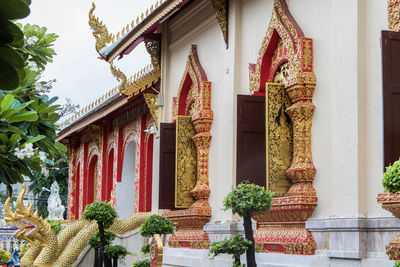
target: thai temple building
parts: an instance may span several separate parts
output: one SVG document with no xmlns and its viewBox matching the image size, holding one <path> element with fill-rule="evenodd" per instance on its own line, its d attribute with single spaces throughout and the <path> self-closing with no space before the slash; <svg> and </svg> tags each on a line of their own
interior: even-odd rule
<svg viewBox="0 0 400 267">
<path fill-rule="evenodd" d="M 134 18 L 119 34 L 111 33 L 96 15 L 95 4 L 89 12 L 89 21 L 96 43 L 95 47 L 101 59 L 98 64 L 108 64 L 119 85 L 62 124 L 58 139 L 67 145 L 70 162 L 69 175 L 68 220 L 80 219 L 86 206 L 95 201 L 111 201 L 122 220 L 138 212 L 149 212 L 165 216 L 176 224 L 176 232 L 164 239 L 163 266 L 233 266 L 229 255 L 212 258 L 208 255 L 209 242 L 218 241 L 243 231 L 241 218 L 223 209 L 223 200 L 235 185 L 247 180 L 275 192 L 271 210 L 254 217 L 254 236 L 257 249 L 257 266 L 393 266 L 395 259 L 400 259 L 400 240 L 394 239 L 400 232 L 400 221 L 381 206 L 396 214 L 400 200 L 392 194 L 384 194 L 382 183 L 384 168 L 400 157 L 400 97 L 400 0 L 214 0 L 158 0 L 138 18 Z M 142 42 L 145 46 L 152 62 L 137 73 L 124 73 L 116 67 L 118 61 L 135 61 L 132 51 Z M 144 241 L 137 232 L 117 236 L 130 252 L 138 253 Z M 81 254 L 77 266 L 85 266 L 85 255 Z"/>
</svg>

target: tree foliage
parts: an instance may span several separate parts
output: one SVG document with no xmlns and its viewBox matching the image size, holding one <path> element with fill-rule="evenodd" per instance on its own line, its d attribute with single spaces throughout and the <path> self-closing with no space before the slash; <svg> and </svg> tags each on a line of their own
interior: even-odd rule
<svg viewBox="0 0 400 267">
<path fill-rule="evenodd" d="M 133 267 L 149 267 L 151 266 L 150 261 L 149 259 L 145 259 L 143 260 L 139 260 L 133 263 L 132 266 Z"/>
<path fill-rule="evenodd" d="M 384 176 L 382 181 L 383 185 L 386 189 L 388 191 L 392 193 L 396 193 L 400 191 L 400 159 L 393 163 L 393 165 L 389 165 L 386 169 L 386 170 L 383 176 Z"/>
<path fill-rule="evenodd" d="M 95 249 L 99 249 L 100 247 L 100 236 L 99 231 L 96 231 L 95 235 L 91 238 L 89 240 L 89 246 L 90 246 Z M 106 246 L 111 244 L 114 239 L 115 239 L 116 235 L 114 232 L 107 230 L 104 231 L 105 240 L 105 244 Z"/>
<path fill-rule="evenodd" d="M 55 235 L 56 235 L 61 231 L 62 227 L 61 222 L 57 220 L 50 220 L 49 223 Z"/>
<path fill-rule="evenodd" d="M 141 252 L 145 255 L 147 255 L 150 251 L 150 245 L 151 244 L 147 243 L 143 245 L 141 249 Z"/>
<path fill-rule="evenodd" d="M 48 34 L 46 28 L 28 24 L 24 26 L 11 20 L 26 17 L 29 13 L 30 0 L 3 0 L 0 6 L 0 141 L 0 182 L 8 185 L 23 182 L 23 176 L 33 177 L 33 171 L 40 172 L 42 166 L 46 164 L 51 166 L 53 158 L 66 152 L 66 147 L 55 141 L 57 128 L 56 122 L 59 118 L 57 112 L 61 105 L 54 105 L 58 97 L 50 98 L 45 94 L 51 87 L 52 81 L 40 81 L 41 75 L 47 63 L 52 62 L 52 58 L 56 53 L 52 47 L 58 35 L 54 34 Z"/>
<path fill-rule="evenodd" d="M 263 187 L 253 184 L 246 182 L 240 184 L 229 193 L 225 198 L 223 204 L 225 210 L 232 209 L 232 212 L 237 214 L 243 217 L 243 223 L 245 231 L 245 238 L 251 242 L 246 253 L 247 263 L 249 267 L 256 267 L 255 257 L 255 253 L 253 233 L 251 217 L 257 213 L 266 211 L 271 208 L 271 201 L 274 193 L 267 190 Z"/>
<path fill-rule="evenodd" d="M 112 259 L 117 258 L 120 260 L 123 260 L 129 253 L 126 248 L 120 245 L 107 245 L 105 248 L 105 253 L 107 256 L 108 257 Z"/>
<path fill-rule="evenodd" d="M 274 193 L 267 190 L 264 187 L 253 184 L 247 183 L 241 183 L 229 193 L 225 198 L 223 203 L 224 205 L 224 210 L 232 209 L 232 212 L 237 214 L 242 217 L 251 216 L 255 215 L 255 213 L 265 211 L 271 208 L 271 201 Z"/>
<path fill-rule="evenodd" d="M 240 256 L 245 253 L 253 242 L 246 239 L 242 236 L 242 235 L 238 234 L 233 237 L 228 239 L 226 239 L 223 241 L 214 242 L 210 244 L 209 254 L 213 256 L 216 256 L 222 254 L 227 254 L 231 255 L 234 260 L 234 262 L 233 267 L 240 267 L 241 265 L 240 260 Z"/>
<path fill-rule="evenodd" d="M 162 216 L 158 215 L 153 215 L 143 223 L 140 229 L 140 235 L 146 237 L 151 237 L 155 234 L 170 234 L 174 232 L 175 228 L 173 223 L 168 219 Z"/>
<path fill-rule="evenodd" d="M 117 214 L 115 210 L 113 208 L 110 203 L 106 202 L 93 202 L 85 208 L 84 215 L 83 213 L 84 218 L 91 221 L 94 220 L 98 223 L 100 223 L 106 228 L 110 227 L 113 223 L 115 218 L 117 218 Z"/>
</svg>

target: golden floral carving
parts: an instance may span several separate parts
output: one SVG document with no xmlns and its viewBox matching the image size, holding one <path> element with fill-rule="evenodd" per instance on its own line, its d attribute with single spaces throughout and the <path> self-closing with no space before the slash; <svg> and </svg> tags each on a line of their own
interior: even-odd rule
<svg viewBox="0 0 400 267">
<path fill-rule="evenodd" d="M 158 97 L 158 95 L 156 94 L 144 93 L 143 96 L 148 107 L 150 111 L 150 113 L 152 117 L 155 122 L 157 127 L 158 127 L 159 117 Z"/>
<path fill-rule="evenodd" d="M 266 87 L 266 140 L 267 154 L 266 158 L 267 189 L 273 191 L 278 195 L 283 195 L 289 190 L 291 183 L 285 172 L 290 166 L 292 158 L 293 130 L 292 122 L 285 112 L 286 108 L 291 105 L 291 101 L 287 93 L 283 84 L 268 83 Z"/>
<path fill-rule="evenodd" d="M 152 266 L 156 267 L 160 267 L 162 266 L 163 254 L 163 246 L 162 241 L 159 234 L 155 234 L 152 239 L 152 241 L 150 247 L 150 253 L 149 251 L 150 260 L 152 264 Z"/>
<path fill-rule="evenodd" d="M 96 125 L 89 125 L 88 128 L 90 133 L 92 137 L 94 142 L 98 149 L 98 151 L 101 151 L 102 145 L 102 128 L 100 126 Z"/>
<path fill-rule="evenodd" d="M 400 31 L 400 0 L 388 0 L 388 20 L 389 30 L 394 31 Z"/>
<path fill-rule="evenodd" d="M 192 138 L 196 134 L 191 117 L 189 116 L 178 116 L 176 125 L 176 161 L 175 204 L 175 208 L 189 208 L 194 201 L 190 193 L 190 192 L 196 184 L 197 180 L 197 161 L 196 148 Z"/>
<path fill-rule="evenodd" d="M 161 65 L 160 67 L 161 61 L 161 39 L 157 38 L 155 38 L 145 37 L 144 40 L 145 47 L 151 58 L 151 62 L 153 67 L 156 69 L 161 69 Z"/>
<path fill-rule="evenodd" d="M 217 20 L 220 28 L 222 32 L 226 47 L 228 47 L 228 0 L 211 0 L 211 2 L 215 11 Z"/>
</svg>

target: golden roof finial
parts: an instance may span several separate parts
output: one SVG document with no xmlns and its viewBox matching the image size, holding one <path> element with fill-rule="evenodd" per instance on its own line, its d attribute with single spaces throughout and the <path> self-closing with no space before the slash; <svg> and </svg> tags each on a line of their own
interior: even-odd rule
<svg viewBox="0 0 400 267">
<path fill-rule="evenodd" d="M 93 15 L 94 10 L 96 6 L 95 5 L 93 1 L 91 8 L 89 12 L 89 24 L 93 31 L 93 33 L 92 33 L 96 40 L 96 51 L 100 51 L 100 49 L 101 49 L 112 42 L 112 38 L 110 33 L 109 33 L 107 28 L 103 22 Z"/>
</svg>

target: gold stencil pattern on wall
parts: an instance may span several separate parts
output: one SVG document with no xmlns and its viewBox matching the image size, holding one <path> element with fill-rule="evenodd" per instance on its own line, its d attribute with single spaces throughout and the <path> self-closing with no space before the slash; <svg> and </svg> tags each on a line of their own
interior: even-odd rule
<svg viewBox="0 0 400 267">
<path fill-rule="evenodd" d="M 177 116 L 176 139 L 176 172 L 175 195 L 175 208 L 189 208 L 194 201 L 194 200 L 190 192 L 196 184 L 197 180 L 197 151 L 192 138 L 196 133 L 191 116 Z"/>
<path fill-rule="evenodd" d="M 266 154 L 267 166 L 266 170 L 267 176 L 267 189 L 273 191 L 278 195 L 283 195 L 289 190 L 291 183 L 286 174 L 286 171 L 290 166 L 293 154 L 293 128 L 291 120 L 284 110 L 292 105 L 289 95 L 287 93 L 283 84 L 275 83 L 266 83 L 266 138 L 267 156 Z"/>
</svg>

